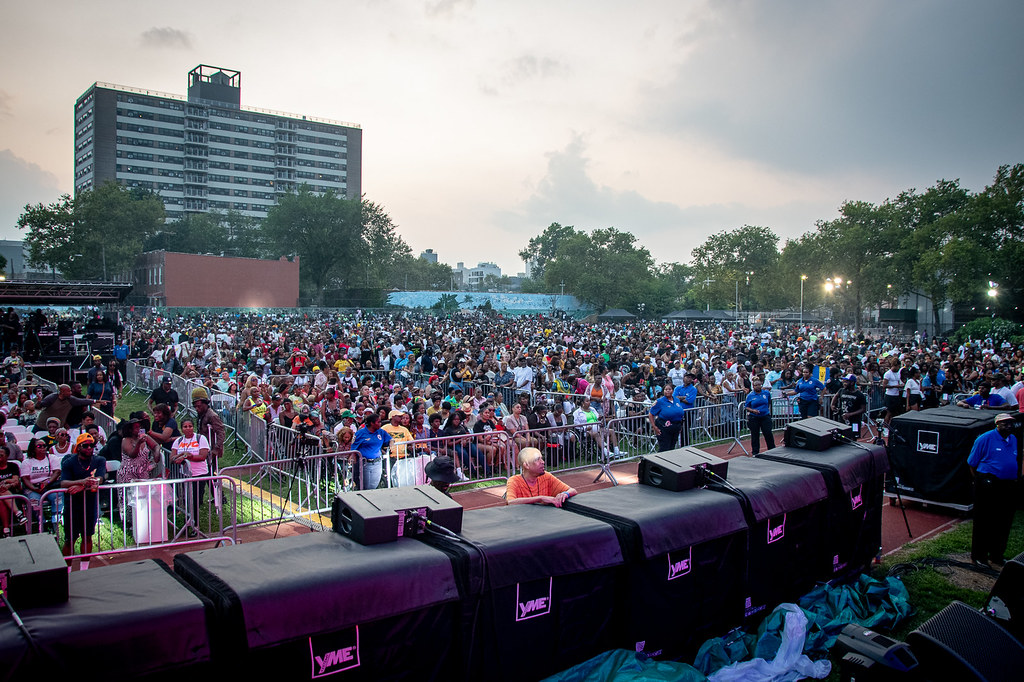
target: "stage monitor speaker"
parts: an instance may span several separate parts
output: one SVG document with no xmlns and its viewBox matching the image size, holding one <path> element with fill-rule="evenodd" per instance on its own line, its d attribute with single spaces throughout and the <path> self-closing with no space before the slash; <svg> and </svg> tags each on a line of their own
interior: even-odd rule
<svg viewBox="0 0 1024 682">
<path fill-rule="evenodd" d="M 955 601 L 908 635 L 907 642 L 918 660 L 925 679 L 940 680 L 974 680 L 996 682 L 1019 679 L 1024 669 L 1024 646 L 995 621 L 982 613 L 959 601 Z"/>
<path fill-rule="evenodd" d="M 865 675 L 862 679 L 896 678 L 895 673 L 907 673 L 918 667 L 918 662 L 906 643 L 897 641 L 855 623 L 844 626 L 836 642 L 837 653 L 849 652 L 880 665 L 874 666 L 857 661 L 857 667 L 865 671 L 870 670 L 873 674 L 869 677 Z M 852 666 L 855 661 L 844 658 L 844 669 Z M 887 668 L 888 675 L 880 675 L 880 668 Z"/>
<path fill-rule="evenodd" d="M 639 463 L 638 478 L 641 484 L 678 492 L 692 489 L 703 485 L 703 474 L 700 470 L 705 467 L 723 479 L 727 476 L 728 462 L 695 447 L 685 447 L 679 449 L 645 456 Z"/>
<path fill-rule="evenodd" d="M 820 417 L 812 417 L 787 424 L 784 438 L 785 446 L 818 451 L 823 451 L 835 444 L 849 440 L 855 440 L 851 426 Z M 837 433 L 843 438 L 836 438 Z"/>
<path fill-rule="evenodd" d="M 341 493 L 335 498 L 332 509 L 332 523 L 335 531 L 350 537 L 359 544 L 370 545 L 391 542 L 403 536 L 415 535 L 423 531 L 424 518 L 455 533 L 461 532 L 463 508 L 451 498 L 430 485 L 420 486 L 378 489 L 367 491 L 353 491 Z"/>
<path fill-rule="evenodd" d="M 213 612 L 210 601 L 200 596 L 157 560 L 145 560 L 99 567 L 66 575 L 69 586 L 67 602 L 24 609 L 15 600 L 15 606 L 33 640 L 31 646 L 7 613 L 0 620 L 0 676 L 13 680 L 60 679 L 74 671 L 74 679 L 91 680 L 109 679 L 148 680 L 216 679 L 211 663 L 211 631 L 208 625 Z"/>
<path fill-rule="evenodd" d="M 4 599 L 8 599 L 16 610 L 31 608 L 66 602 L 68 598 L 68 574 L 67 565 L 55 540 L 51 535 L 36 534 L 18 537 L 10 537 L 0 540 L 0 577 L 6 576 L 6 585 L 4 589 Z"/>
<path fill-rule="evenodd" d="M 1024 552 L 1006 562 L 992 590 L 985 608 L 986 613 L 1002 623 L 1018 640 L 1024 642 Z"/>
</svg>

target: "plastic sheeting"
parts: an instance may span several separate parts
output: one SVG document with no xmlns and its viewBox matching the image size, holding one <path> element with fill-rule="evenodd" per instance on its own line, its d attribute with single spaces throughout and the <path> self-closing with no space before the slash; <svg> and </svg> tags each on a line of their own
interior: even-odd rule
<svg viewBox="0 0 1024 682">
<path fill-rule="evenodd" d="M 792 682 L 806 678 L 822 679 L 828 676 L 831 671 L 831 663 L 827 660 L 812 661 L 803 651 L 807 633 L 808 619 L 803 610 L 793 604 L 782 604 L 773 611 L 768 621 L 782 620 L 782 628 L 772 627 L 771 631 L 776 635 L 778 642 L 774 656 L 771 660 L 757 657 L 751 660 L 732 664 L 717 671 L 708 678 L 712 682 Z M 764 640 L 759 641 L 758 650 Z"/>
<path fill-rule="evenodd" d="M 873 629 L 890 629 L 913 613 L 906 588 L 899 579 L 888 577 L 884 580 L 876 580 L 862 574 L 853 584 L 836 586 L 820 585 L 800 599 L 799 606 L 803 613 L 805 623 L 802 653 L 812 659 L 824 658 L 846 624 L 855 623 Z M 725 667 L 752 657 L 766 661 L 775 660 L 786 639 L 784 631 L 786 616 L 794 608 L 792 604 L 779 606 L 762 623 L 756 636 L 737 630 L 724 637 L 707 640 L 699 651 L 694 664 L 697 669 L 718 681 L 715 672 Z M 783 677 L 720 678 L 723 679 L 788 679 Z"/>
</svg>

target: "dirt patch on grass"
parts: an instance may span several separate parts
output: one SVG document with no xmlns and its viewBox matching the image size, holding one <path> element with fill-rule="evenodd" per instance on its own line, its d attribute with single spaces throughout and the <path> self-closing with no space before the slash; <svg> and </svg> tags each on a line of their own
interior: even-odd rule
<svg viewBox="0 0 1024 682">
<path fill-rule="evenodd" d="M 983 592 L 990 592 L 998 575 L 998 571 L 994 570 L 990 573 L 984 572 L 980 569 L 964 568 L 957 566 L 949 566 L 940 570 L 952 584 L 958 587 Z M 971 558 L 969 553 L 951 554 L 947 557 L 952 560 L 966 564 L 971 564 Z"/>
</svg>

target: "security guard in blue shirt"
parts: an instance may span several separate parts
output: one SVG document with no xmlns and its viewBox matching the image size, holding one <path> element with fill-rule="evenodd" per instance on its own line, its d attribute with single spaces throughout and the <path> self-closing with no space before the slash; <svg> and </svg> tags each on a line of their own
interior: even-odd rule
<svg viewBox="0 0 1024 682">
<path fill-rule="evenodd" d="M 697 388 L 693 385 L 697 375 L 692 372 L 687 372 L 684 376 L 684 382 L 682 386 L 675 387 L 672 394 L 683 406 L 685 413 L 680 435 L 682 447 L 689 446 L 690 440 L 690 431 L 692 427 L 693 413 L 690 411 L 696 406 Z"/>
<path fill-rule="evenodd" d="M 820 393 L 825 390 L 824 384 L 818 380 L 811 378 L 811 373 L 812 369 L 809 365 L 805 365 L 802 371 L 802 378 L 796 382 L 794 392 L 798 397 L 798 405 L 800 413 L 802 419 L 818 416 L 820 403 Z"/>
<path fill-rule="evenodd" d="M 752 391 L 746 398 L 745 404 L 747 413 L 751 442 L 751 454 L 756 456 L 759 452 L 759 434 L 763 436 L 767 450 L 774 448 L 775 444 L 772 431 L 771 406 L 771 392 L 763 388 L 763 383 L 760 377 L 755 377 L 752 381 Z"/>
<path fill-rule="evenodd" d="M 1015 495 L 1021 465 L 1018 459 L 1017 439 L 1013 432 L 1017 422 L 1012 415 L 1004 412 L 995 417 L 996 428 L 980 435 L 976 440 L 967 461 L 974 476 L 975 489 L 974 504 L 974 521 L 972 537 L 972 559 L 976 565 L 986 566 L 989 561 L 998 565 L 1004 564 L 1004 554 L 1015 511 Z"/>
</svg>

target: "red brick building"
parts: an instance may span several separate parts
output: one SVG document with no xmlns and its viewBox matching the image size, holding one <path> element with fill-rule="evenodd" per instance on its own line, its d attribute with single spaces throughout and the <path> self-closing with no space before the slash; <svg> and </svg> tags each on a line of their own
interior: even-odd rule
<svg viewBox="0 0 1024 682">
<path fill-rule="evenodd" d="M 270 260 L 176 253 L 160 250 L 141 254 L 137 260 L 134 275 L 135 287 L 132 298 L 149 305 L 176 307 L 297 307 L 299 295 L 299 258 Z"/>
</svg>

